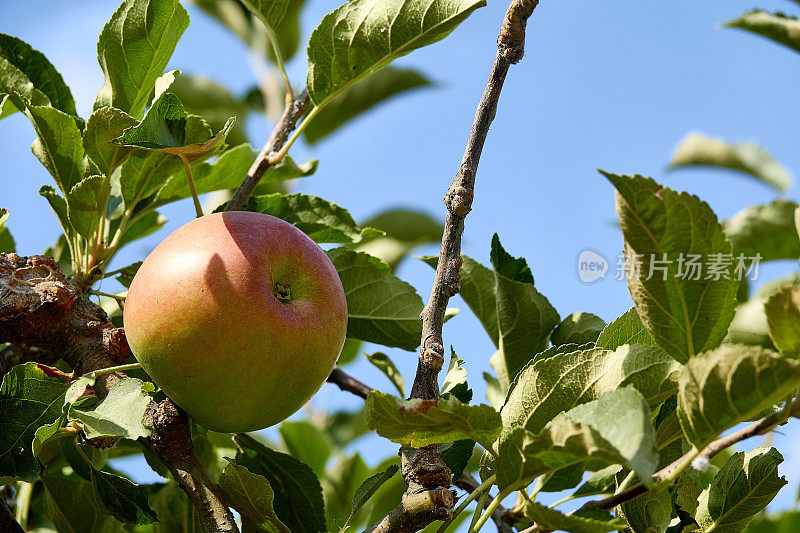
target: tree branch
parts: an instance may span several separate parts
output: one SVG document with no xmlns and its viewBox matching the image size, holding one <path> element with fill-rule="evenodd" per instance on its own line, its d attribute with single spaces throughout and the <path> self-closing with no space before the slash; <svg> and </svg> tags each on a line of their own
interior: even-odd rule
<svg viewBox="0 0 800 533">
<path fill-rule="evenodd" d="M 4 498 L 0 498 L 0 533 L 24 533 L 23 529 L 15 519 Z"/>
<path fill-rule="evenodd" d="M 350 392 L 363 399 L 367 399 L 367 396 L 373 389 L 346 373 L 337 365 L 332 371 L 326 381 L 336 385 L 343 391 Z"/>
<path fill-rule="evenodd" d="M 298 121 L 308 108 L 310 101 L 307 91 L 303 90 L 286 109 L 275 126 L 270 137 L 256 158 L 242 184 L 236 191 L 226 207 L 226 211 L 235 211 L 244 209 L 250 196 L 260 181 L 262 176 L 270 166 L 269 158 L 270 154 L 281 149 L 288 136 L 294 129 Z"/>
<path fill-rule="evenodd" d="M 435 520 L 442 520 L 447 517 L 455 502 L 455 493 L 444 487 L 439 487 L 433 490 L 404 494 L 401 503 L 380 521 L 367 529 L 364 533 L 412 533 L 422 529 Z"/>
<path fill-rule="evenodd" d="M 77 375 L 113 366 L 122 362 L 131 354 L 122 328 L 116 328 L 102 309 L 88 299 L 76 285 L 64 278 L 55 262 L 51 258 L 42 256 L 22 257 L 15 254 L 0 254 L 0 342 L 11 342 L 41 349 L 43 353 L 56 353 L 70 365 Z M 159 404 L 152 402 L 148 407 L 148 424 L 154 428 L 154 434 L 140 442 L 155 452 L 169 469 L 197 509 L 207 531 L 226 533 L 238 533 L 238 528 L 218 489 L 197 456 L 189 436 L 188 419 L 169 399 Z M 118 372 L 96 377 L 94 388 L 96 394 L 101 398 L 125 375 Z"/>
<path fill-rule="evenodd" d="M 523 57 L 526 24 L 534 9 L 538 4 L 538 0 L 512 0 L 504 18 L 498 38 L 498 49 L 488 81 L 478 106 L 463 158 L 458 171 L 444 198 L 447 213 L 438 262 L 432 290 L 428 301 L 421 314 L 422 330 L 418 364 L 410 397 L 433 400 L 439 398 L 438 377 L 444 362 L 443 321 L 449 298 L 460 291 L 461 242 L 465 218 L 471 209 L 474 195 L 474 185 L 481 154 L 491 124 L 495 116 L 500 94 L 510 65 L 517 63 Z M 452 473 L 445 463 L 436 445 L 420 448 L 401 447 L 402 474 L 408 486 L 407 496 L 437 488 L 449 486 Z M 389 528 L 386 532 L 407 530 Z"/>
</svg>

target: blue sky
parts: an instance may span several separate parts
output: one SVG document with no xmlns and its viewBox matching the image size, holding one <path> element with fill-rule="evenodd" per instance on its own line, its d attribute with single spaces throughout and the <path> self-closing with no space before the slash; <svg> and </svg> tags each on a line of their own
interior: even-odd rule
<svg viewBox="0 0 800 533">
<path fill-rule="evenodd" d="M 798 13 L 798 6 L 787 0 L 677 0 L 670 2 L 544 1 L 530 20 L 525 60 L 511 69 L 479 169 L 473 211 L 466 220 L 463 252 L 487 264 L 491 237 L 496 231 L 509 253 L 528 258 L 538 286 L 564 317 L 575 311 L 590 311 L 610 321 L 632 305 L 625 283 L 613 279 L 614 259 L 621 249 L 621 234 L 610 222 L 615 218 L 612 187 L 595 169 L 650 175 L 667 186 L 697 194 L 725 219 L 750 204 L 772 201 L 774 190 L 740 175 L 710 170 L 666 172 L 670 152 L 687 132 L 698 131 L 732 141 L 758 141 L 791 171 L 800 169 L 800 126 L 795 105 L 800 78 L 800 58 L 793 52 L 753 35 L 717 26 L 753 7 Z M 298 144 L 291 150 L 295 159 L 319 158 L 319 172 L 297 185 L 300 191 L 321 196 L 349 209 L 357 220 L 391 207 L 410 206 L 443 218 L 442 198 L 458 167 L 468 131 L 494 55 L 496 35 L 507 3 L 491 0 L 444 41 L 400 59 L 399 65 L 418 68 L 436 82 L 436 88 L 413 92 L 375 110 L 312 148 Z M 0 1 L 0 32 L 15 34 L 46 54 L 71 87 L 81 114 L 86 117 L 103 78 L 96 61 L 96 37 L 117 2 Z M 21 254 L 37 254 L 54 242 L 61 230 L 44 199 L 35 194 L 41 185 L 53 182 L 30 152 L 33 131 L 24 116 L 16 115 L 0 122 L 0 158 L 3 162 L 2 205 L 13 212 L 9 224 Z M 215 78 L 240 94 L 255 83 L 245 46 L 191 5 L 187 5 L 192 21 L 168 67 Z M 458 297 L 451 303 L 465 310 L 445 327 L 445 339 L 467 363 L 478 398 L 483 398 L 482 375 L 495 348 Z M 169 233 L 194 215 L 189 201 L 162 210 L 171 221 L 160 233 L 128 247 L 117 259 L 116 267 L 140 259 Z M 773 506 L 784 508 L 793 502 L 800 476 L 800 452 L 788 438 L 796 429 L 775 440 L 787 459 L 782 468 L 793 484 L 783 490 Z M 593 249 L 612 261 L 610 276 L 589 286 L 579 281 L 576 270 L 577 255 L 584 249 Z M 426 299 L 432 282 L 432 269 L 409 258 L 398 271 Z M 313 402 L 320 409 L 354 406 L 358 400 L 326 385 Z M 356 446 L 371 464 L 395 450 L 394 446 L 369 436 Z M 306 35 L 338 2 L 310 0 L 303 18 Z M 363 359 L 348 369 L 373 387 L 392 390 L 384 377 Z M 416 362 L 415 354 L 391 349 L 390 354 L 411 383 Z M 793 262 L 780 262 L 762 269 L 762 281 L 797 270 Z M 250 120 L 248 133 L 259 148 L 269 132 L 265 120 Z M 301 52 L 288 67 L 295 86 L 304 83 L 306 60 Z M 785 196 L 798 200 L 797 184 Z M 134 477 L 149 479 L 137 466 Z M 437 253 L 435 246 L 419 253 Z"/>
</svg>

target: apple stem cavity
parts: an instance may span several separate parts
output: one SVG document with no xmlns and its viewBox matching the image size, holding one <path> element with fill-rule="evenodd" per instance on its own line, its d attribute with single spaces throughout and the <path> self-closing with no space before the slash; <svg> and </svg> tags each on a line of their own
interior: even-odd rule
<svg viewBox="0 0 800 533">
<path fill-rule="evenodd" d="M 291 294 L 290 285 L 284 285 L 280 283 L 276 282 L 273 288 L 273 294 L 277 299 L 283 303 L 288 303 L 291 299 Z"/>
</svg>

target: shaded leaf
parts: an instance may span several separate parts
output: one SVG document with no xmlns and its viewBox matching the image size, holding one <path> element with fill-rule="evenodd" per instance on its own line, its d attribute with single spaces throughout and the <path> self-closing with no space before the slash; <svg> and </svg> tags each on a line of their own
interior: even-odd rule
<svg viewBox="0 0 800 533">
<path fill-rule="evenodd" d="M 571 533 L 603 533 L 617 530 L 624 527 L 624 520 L 612 518 L 606 511 L 607 519 L 601 520 L 594 517 L 583 517 L 577 514 L 567 515 L 538 503 L 533 502 L 526 506 L 526 515 L 535 521 L 537 525 L 548 529 L 568 531 Z"/>
<path fill-rule="evenodd" d="M 394 442 L 415 447 L 467 439 L 473 440 L 490 449 L 499 434 L 501 427 L 500 416 L 492 407 L 484 405 L 466 405 L 451 395 L 445 395 L 437 401 L 416 399 L 406 400 L 376 391 L 372 391 L 367 398 L 365 415 L 369 428 L 377 430 L 378 434 Z"/>
<path fill-rule="evenodd" d="M 124 532 L 123 525 L 107 513 L 96 501 L 91 484 L 85 480 L 54 476 L 42 476 L 41 481 L 44 488 L 44 507 L 46 516 L 59 532 L 78 533 L 120 533 Z"/>
<path fill-rule="evenodd" d="M 227 137 L 228 144 L 235 146 L 247 141 L 245 127 L 246 119 L 249 109 L 244 101 L 236 97 L 222 84 L 205 77 L 180 74 L 168 89 L 179 98 L 187 112 L 202 116 L 216 132 L 223 129 L 229 117 L 236 116 L 236 122 Z"/>
<path fill-rule="evenodd" d="M 361 114 L 376 106 L 382 102 L 392 98 L 400 93 L 413 89 L 432 85 L 430 81 L 423 75 L 411 69 L 401 69 L 388 66 L 368 77 L 351 86 L 332 99 L 316 116 L 304 131 L 305 138 L 310 143 L 315 143 L 334 132 Z"/>
<path fill-rule="evenodd" d="M 544 296 L 535 289 L 531 271 L 524 259 L 511 257 L 502 247 L 496 233 L 492 240 L 491 260 L 495 271 L 495 288 L 498 334 L 498 350 L 492 357 L 490 361 L 504 390 L 507 390 L 519 371 L 538 353 L 546 347 L 550 333 L 559 322 L 558 313 Z"/>
<path fill-rule="evenodd" d="M 744 529 L 744 533 L 794 533 L 800 530 L 800 511 L 787 511 L 779 513 L 758 514 Z"/>
<path fill-rule="evenodd" d="M 776 347 L 783 355 L 795 358 L 800 357 L 800 286 L 795 285 L 783 289 L 775 293 L 767 299 L 764 305 L 771 339 Z"/>
<path fill-rule="evenodd" d="M 126 478 L 98 470 L 92 464 L 91 473 L 91 483 L 94 489 L 95 498 L 99 501 L 112 516 L 121 522 L 132 524 L 148 524 L 158 520 L 156 514 L 147 501 L 151 492 L 148 486 L 136 484 Z"/>
<path fill-rule="evenodd" d="M 669 491 L 664 490 L 657 492 L 648 492 L 621 505 L 621 514 L 633 533 L 665 533 L 670 523 L 673 510 L 672 500 Z"/>
<path fill-rule="evenodd" d="M 593 314 L 589 313 L 576 312 L 568 316 L 556 327 L 551 336 L 551 341 L 554 345 L 594 343 L 607 324 L 599 317 Z"/>
<path fill-rule="evenodd" d="M 67 198 L 69 220 L 76 231 L 88 240 L 98 231 L 99 224 L 101 217 L 105 212 L 107 202 L 111 188 L 110 180 L 104 176 L 94 175 L 85 178 L 71 189 Z"/>
<path fill-rule="evenodd" d="M 640 272 L 629 272 L 628 285 L 642 322 L 661 347 L 680 362 L 685 362 L 697 354 L 718 346 L 724 337 L 734 313 L 738 283 L 730 257 L 731 247 L 711 207 L 694 196 L 660 187 L 654 180 L 640 176 L 620 176 L 600 171 L 617 188 L 616 197 L 617 209 L 623 234 L 626 257 L 640 260 Z M 697 256 L 704 267 L 698 276 L 680 270 L 690 255 Z M 720 259 L 718 280 L 708 274 L 715 257 Z"/>
<path fill-rule="evenodd" d="M 167 483 L 151 496 L 151 504 L 158 517 L 158 522 L 152 523 L 153 533 L 205 533 L 205 529 L 199 516 L 185 493 L 175 481 Z"/>
<path fill-rule="evenodd" d="M 233 507 L 240 512 L 243 518 L 243 529 L 247 529 L 272 533 L 290 533 L 289 529 L 282 523 L 273 509 L 274 493 L 267 479 L 263 476 L 251 472 L 245 467 L 231 462 L 223 470 L 219 479 L 219 486 L 227 501 Z"/>
<path fill-rule="evenodd" d="M 358 489 L 354 495 L 350 515 L 340 531 L 343 532 L 347 531 L 352 521 L 358 512 L 377 491 L 380 487 L 395 475 L 399 470 L 398 465 L 391 465 L 384 471 L 376 474 L 367 479 Z"/>
<path fill-rule="evenodd" d="M 40 105 L 49 105 L 69 115 L 77 116 L 74 99 L 69 88 L 64 81 L 61 75 L 43 54 L 18 38 L 0 33 L 0 61 L 5 61 L 25 77 L 16 78 L 22 82 L 16 87 L 21 88 L 26 78 L 30 83 L 23 92 L 18 92 L 16 96 L 23 98 L 27 104 Z M 12 104 L 13 98 L 3 104 L 4 95 L 0 94 L 0 116 L 7 116 L 13 112 L 11 108 L 20 109 L 18 105 Z M 8 76 L 6 68 L 0 66 L 0 78 Z M 0 92 L 11 92 L 2 88 L 9 82 L 0 80 Z"/>
<path fill-rule="evenodd" d="M 616 489 L 616 474 L 622 470 L 622 467 L 618 465 L 612 465 L 595 472 L 575 491 L 574 495 L 577 497 L 591 496 L 603 494 L 613 494 Z"/>
<path fill-rule="evenodd" d="M 189 24 L 189 16 L 177 0 L 156 1 L 146 0 L 124 0 L 101 31 L 98 42 L 98 61 L 106 79 L 94 105 L 95 110 L 105 106 L 118 108 L 136 118 L 141 118 L 145 107 L 154 89 L 156 80 L 163 73 L 179 39 Z"/>
<path fill-rule="evenodd" d="M 388 264 L 394 272 L 398 265 L 413 249 L 426 244 L 440 242 L 443 230 L 443 224 L 425 213 L 402 209 L 392 209 L 380 213 L 362 222 L 362 226 L 375 228 L 385 232 L 385 236 L 359 245 L 357 249 L 379 258 Z"/>
<path fill-rule="evenodd" d="M 388 356 L 381 352 L 376 352 L 372 354 L 366 354 L 366 359 L 377 368 L 386 376 L 399 392 L 400 396 L 405 396 L 405 383 L 402 375 Z"/>
<path fill-rule="evenodd" d="M 33 454 L 32 447 L 35 432 L 40 426 L 51 423 L 59 418 L 68 384 L 69 376 L 54 368 L 31 362 L 12 367 L 10 371 L 4 375 L 0 392 L 0 420 L 5 421 L 0 427 L 0 479 L 19 479 L 32 483 L 39 476 L 40 466 Z"/>
<path fill-rule="evenodd" d="M 795 211 L 798 207 L 797 203 L 787 200 L 779 199 L 767 204 L 749 206 L 735 215 L 724 223 L 725 232 L 733 247 L 734 255 L 743 254 L 749 261 L 758 256 L 763 261 L 800 258 L 800 242 L 795 224 Z"/>
<path fill-rule="evenodd" d="M 251 197 L 247 204 L 247 210 L 271 215 L 283 219 L 297 227 L 315 241 L 322 243 L 356 243 L 366 239 L 382 236 L 383 232 L 370 228 L 359 228 L 346 209 L 318 197 L 298 193 L 288 194 L 274 193 L 266 195 Z"/>
<path fill-rule="evenodd" d="M 780 13 L 771 14 L 760 10 L 753 10 L 734 20 L 726 23 L 721 26 L 742 29 L 760 35 L 794 50 L 800 53 L 800 22 L 797 18 L 784 15 Z"/>
<path fill-rule="evenodd" d="M 126 288 L 129 288 L 133 278 L 141 265 L 143 261 L 140 261 L 123 268 L 119 270 L 119 274 L 115 278 L 118 282 Z"/>
<path fill-rule="evenodd" d="M 348 337 L 413 351 L 420 344 L 421 330 L 420 314 L 423 308 L 423 301 L 412 286 L 394 276 L 386 264 L 362 252 L 356 252 L 340 248 L 336 248 L 327 252 L 339 275 L 345 291 L 348 310 Z"/>
<path fill-rule="evenodd" d="M 333 445 L 325 431 L 308 420 L 289 420 L 282 422 L 278 429 L 287 449 L 291 454 L 305 463 L 319 476 L 324 475 L 327 462 L 332 452 Z"/>
<path fill-rule="evenodd" d="M 731 144 L 716 138 L 709 137 L 699 133 L 690 133 L 680 143 L 673 153 L 670 168 L 676 168 L 690 166 L 706 166 L 726 168 L 744 173 L 751 176 L 781 192 L 785 192 L 792 185 L 792 176 L 760 146 L 748 142 Z"/>
<path fill-rule="evenodd" d="M 740 422 L 750 420 L 766 409 L 783 400 L 800 384 L 800 364 L 758 347 L 738 345 L 725 345 L 691 360 L 683 370 L 679 378 L 678 413 L 686 438 L 698 448 L 702 448 L 725 430 Z"/>
<path fill-rule="evenodd" d="M 778 466 L 784 459 L 775 448 L 760 447 L 750 452 L 740 452 L 733 455 L 716 475 L 711 485 L 701 493 L 695 518 L 703 532 L 734 533 L 741 531 L 751 521 L 755 514 L 764 509 L 782 487 L 788 484 L 784 477 L 778 477 Z"/>
<path fill-rule="evenodd" d="M 110 176 L 113 171 L 130 155 L 131 149 L 111 144 L 112 140 L 120 136 L 127 129 L 136 125 L 138 121 L 123 111 L 112 107 L 101 107 L 93 112 L 87 121 L 83 134 L 82 141 L 85 152 L 98 167 L 103 174 Z"/>
<path fill-rule="evenodd" d="M 393 0 L 389 2 L 377 2 L 373 0 L 354 0 L 343 5 L 326 15 L 311 35 L 308 46 L 308 72 L 306 85 L 312 102 L 319 107 L 348 87 L 394 60 L 420 47 L 432 44 L 448 35 L 477 8 L 485 5 L 485 0 Z"/>
<path fill-rule="evenodd" d="M 273 505 L 280 521 L 286 525 L 292 533 L 314 533 L 326 531 L 326 527 L 322 489 L 316 476 L 309 467 L 292 456 L 272 450 L 245 434 L 234 435 L 234 441 L 239 449 L 236 458 L 236 463 L 247 468 L 250 472 L 264 476 L 274 491 L 274 500 Z"/>
</svg>

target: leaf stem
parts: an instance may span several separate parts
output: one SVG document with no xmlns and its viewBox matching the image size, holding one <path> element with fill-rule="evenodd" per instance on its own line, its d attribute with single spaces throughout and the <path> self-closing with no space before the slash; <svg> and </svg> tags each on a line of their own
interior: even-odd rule
<svg viewBox="0 0 800 533">
<path fill-rule="evenodd" d="M 484 491 L 481 495 L 477 504 L 468 530 L 472 530 L 475 526 L 480 517 L 481 513 L 485 506 L 489 491 Z"/>
<path fill-rule="evenodd" d="M 472 491 L 462 503 L 452 512 L 451 517 L 443 522 L 443 523 L 437 531 L 437 533 L 443 533 L 460 513 L 464 511 L 471 502 L 485 492 L 488 494 L 488 490 L 493 486 L 496 480 L 496 475 L 492 475 Z"/>
<path fill-rule="evenodd" d="M 286 106 L 287 108 L 291 106 L 294 96 L 292 86 L 285 69 L 285 66 L 275 30 L 262 19 L 274 56 L 275 60 L 283 82 L 286 94 Z"/>
<path fill-rule="evenodd" d="M 33 484 L 31 483 L 22 481 L 19 486 L 16 499 L 15 520 L 23 530 L 27 530 L 27 524 L 30 505 L 33 489 Z"/>
<path fill-rule="evenodd" d="M 130 370 L 136 370 L 142 368 L 141 364 L 137 362 L 138 363 L 133 363 L 111 367 L 96 370 L 91 373 L 94 377 L 110 374 L 118 372 L 126 372 Z"/>
<path fill-rule="evenodd" d="M 322 106 L 315 106 L 305 117 L 296 129 L 286 141 L 280 150 L 273 155 L 269 157 L 268 161 L 270 165 L 274 165 L 281 161 L 286 155 L 293 144 L 308 125 L 319 112 L 322 108 Z"/>
<path fill-rule="evenodd" d="M 198 219 L 203 216 L 203 211 L 196 192 L 194 181 L 192 175 L 189 161 L 187 157 L 181 154 L 179 156 L 183 162 L 187 178 L 188 184 L 190 189 L 194 204 L 197 216 Z"/>
<path fill-rule="evenodd" d="M 94 290 L 89 290 L 89 293 L 99 296 L 102 296 L 106 297 L 111 298 L 118 301 L 124 301 L 126 297 L 125 296 L 121 296 L 118 294 L 107 293 L 105 292 Z"/>
<path fill-rule="evenodd" d="M 477 533 L 485 524 L 504 499 L 516 489 L 508 488 L 501 491 L 498 494 L 487 507 L 474 526 L 469 529 L 468 533 Z"/>
</svg>

